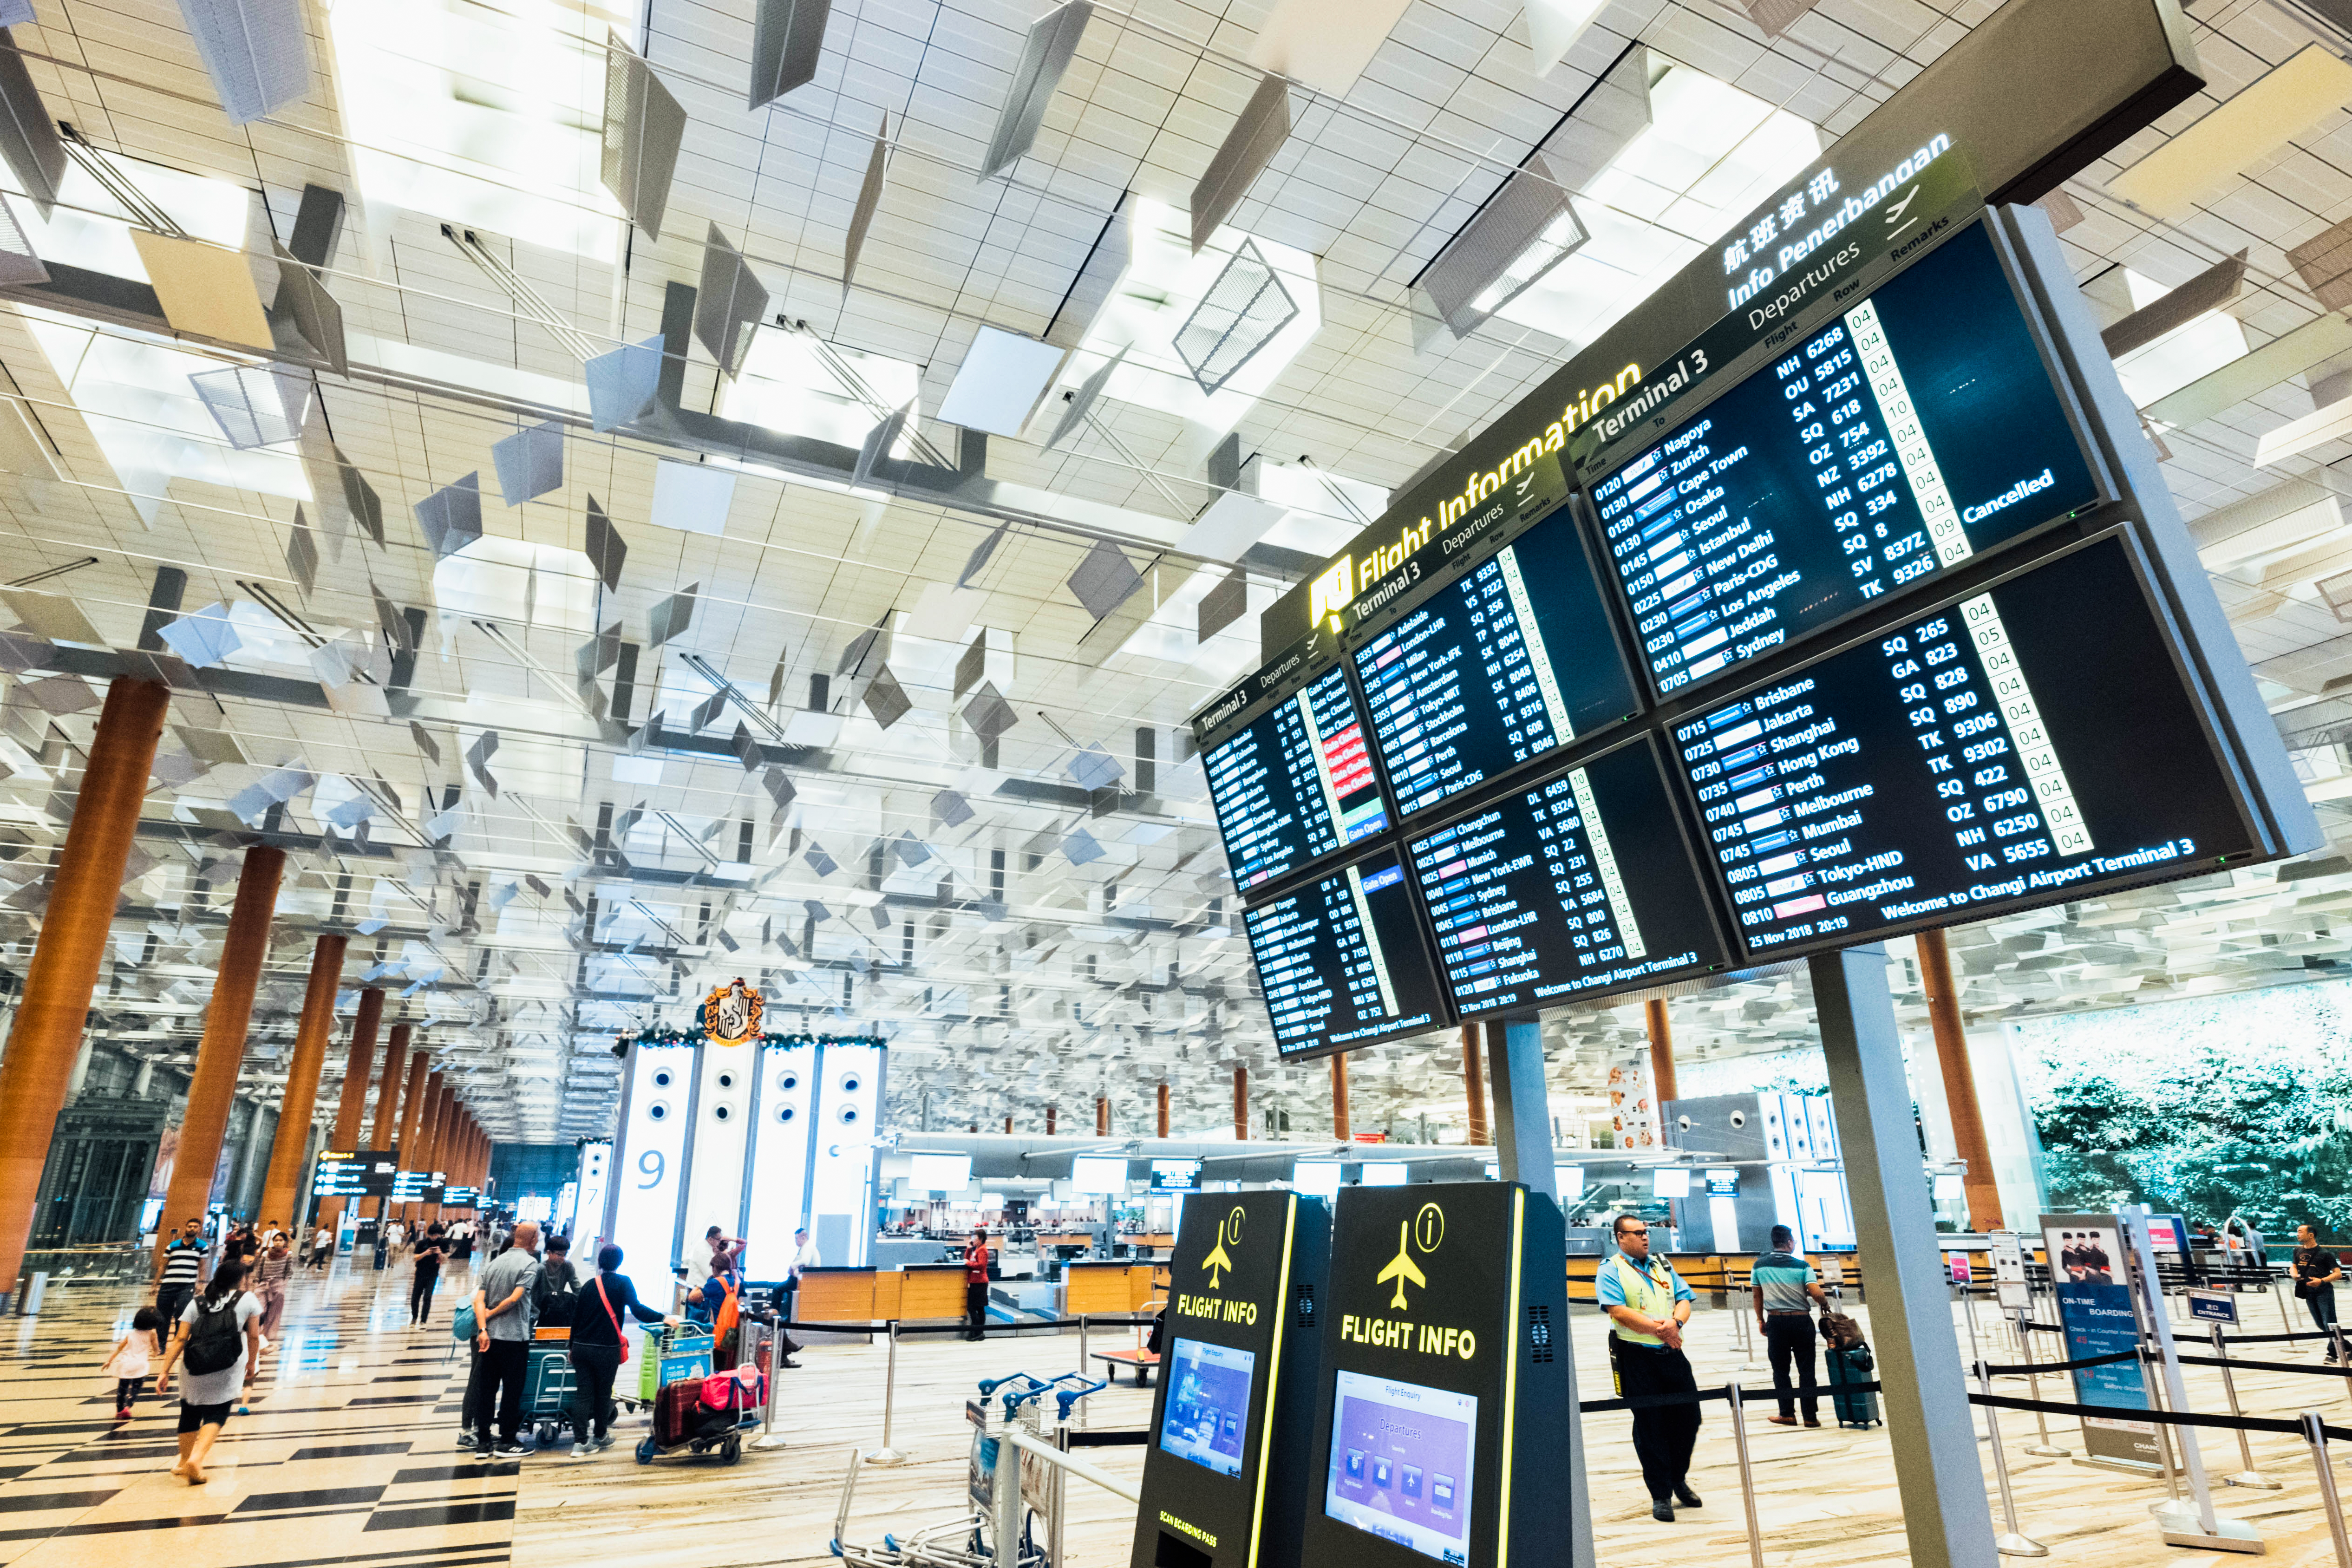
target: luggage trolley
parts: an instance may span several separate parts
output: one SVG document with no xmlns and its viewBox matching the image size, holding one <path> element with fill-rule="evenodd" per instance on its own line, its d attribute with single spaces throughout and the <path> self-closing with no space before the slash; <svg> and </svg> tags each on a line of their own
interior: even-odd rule
<svg viewBox="0 0 2352 1568">
<path fill-rule="evenodd" d="M 551 1446 L 568 1422 L 576 1387 L 576 1374 L 569 1356 L 570 1330 L 566 1327 L 537 1327 L 529 1349 L 522 1412 L 524 1420 L 531 1424 L 541 1447 Z"/>
</svg>

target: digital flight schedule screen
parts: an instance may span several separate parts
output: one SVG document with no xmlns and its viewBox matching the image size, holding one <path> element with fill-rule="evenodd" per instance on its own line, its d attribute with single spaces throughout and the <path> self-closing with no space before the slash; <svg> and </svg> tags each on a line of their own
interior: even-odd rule
<svg viewBox="0 0 2352 1568">
<path fill-rule="evenodd" d="M 1606 551 L 1630 606 L 1639 658 L 1661 696 L 1788 644 L 1890 592 L 2095 500 L 2100 489 L 1983 224 L 1964 230 L 1706 407 L 1699 416 L 1594 486 Z"/>
<path fill-rule="evenodd" d="M 1337 665 L 1209 751 L 1203 763 L 1234 885 L 1244 891 L 1389 826 L 1390 817 L 1343 667 Z"/>
<path fill-rule="evenodd" d="M 1226 1476 L 1237 1476 L 1242 1469 L 1255 1355 L 1250 1351 L 1178 1337 L 1172 1342 L 1168 1376 L 1168 1393 L 1160 1440 L 1161 1450 Z"/>
<path fill-rule="evenodd" d="M 1245 913 L 1244 921 L 1278 1051 L 1286 1058 L 1352 1047 L 1449 1022 L 1399 853 L 1389 848 L 1351 863 Z"/>
<path fill-rule="evenodd" d="M 1652 740 L 1645 737 L 1551 779 L 1532 784 L 1424 837 L 1410 840 L 1408 854 L 1434 929 L 1440 972 L 1458 1014 L 1464 1016 L 1643 986 L 1727 967 L 1729 946 L 1710 907 Z"/>
<path fill-rule="evenodd" d="M 1327 1516 L 1444 1563 L 1466 1563 L 1477 1405 L 1475 1395 L 1341 1370 L 1336 1374 L 1333 1426 L 1324 1507 Z"/>
<path fill-rule="evenodd" d="M 2009 908 L 2094 896 L 2103 887 L 2211 870 L 2221 858 L 2253 854 L 2257 845 L 2122 536 L 2108 533 L 1976 595 L 1891 626 L 1676 728 L 1674 738 L 1749 954 L 1850 944 L 1891 927 L 1977 921 Z"/>
<path fill-rule="evenodd" d="M 1404 817 L 1636 711 L 1640 703 L 1633 679 L 1608 622 L 1601 586 L 1571 514 L 1563 507 L 1352 651 L 1370 721 L 1400 815 Z"/>
</svg>

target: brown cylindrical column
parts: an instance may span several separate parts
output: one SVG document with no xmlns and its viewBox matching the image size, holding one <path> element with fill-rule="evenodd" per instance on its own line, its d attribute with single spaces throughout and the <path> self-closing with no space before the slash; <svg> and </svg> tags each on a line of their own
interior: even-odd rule
<svg viewBox="0 0 2352 1568">
<path fill-rule="evenodd" d="M 1468 1111 L 1468 1142 L 1474 1145 L 1487 1145 L 1490 1142 L 1486 1107 L 1486 1095 L 1478 1027 L 1475 1024 L 1462 1027 L 1462 1044 L 1465 1080 Z"/>
<path fill-rule="evenodd" d="M 1663 998 L 1652 998 L 1645 1003 L 1645 1022 L 1649 1040 L 1653 1083 L 1653 1109 L 1662 1115 L 1664 1103 L 1678 1097 L 1671 1034 L 1665 1002 Z"/>
<path fill-rule="evenodd" d="M 406 1088 L 399 1114 L 394 1146 L 401 1152 L 400 1163 L 403 1168 L 414 1169 L 411 1162 L 416 1142 L 425 1087 L 431 1068 L 429 1050 L 420 1047 L 410 1054 Z M 410 1205 L 402 1205 L 404 1212 Z"/>
<path fill-rule="evenodd" d="M 1004 1133 L 1008 1135 L 1012 1134 L 1013 1131 L 1013 1118 L 1009 1115 L 1004 1118 L 1003 1128 Z"/>
<path fill-rule="evenodd" d="M 256 846 L 247 851 L 196 1059 L 190 1079 L 173 1171 L 158 1224 L 154 1272 L 161 1275 L 164 1243 L 186 1220 L 202 1217 L 206 1209 L 240 1071 L 252 1007 L 269 944 L 269 930 L 286 858 L 280 849 Z"/>
<path fill-rule="evenodd" d="M 378 1151 L 389 1150 L 396 1134 L 400 1090 L 404 1079 L 412 1026 L 405 1023 L 394 1025 L 380 1079 L 376 1108 L 368 1148 Z"/>
<path fill-rule="evenodd" d="M 1110 1130 L 1110 1112 L 1109 1102 L 1107 1097 L 1098 1096 L 1096 1102 L 1096 1131 L 1097 1136 L 1107 1136 Z"/>
<path fill-rule="evenodd" d="M 1171 1086 L 1164 1081 L 1157 1086 L 1157 1104 L 1156 1116 L 1157 1136 L 1164 1140 L 1171 1136 Z"/>
<path fill-rule="evenodd" d="M 1347 1052 L 1335 1053 L 1330 1058 L 1332 1085 L 1334 1130 L 1335 1138 L 1342 1142 L 1351 1140 L 1351 1126 L 1347 1058 Z"/>
<path fill-rule="evenodd" d="M 2004 1221 L 1950 965 L 1945 932 L 1937 929 L 1921 931 L 1915 938 L 1932 1032 L 1936 1046 L 1957 1152 L 1965 1164 L 1964 1184 L 1969 1228 L 1982 1233 L 2004 1228 Z"/>
<path fill-rule="evenodd" d="M 425 1141 L 423 1162 L 416 1169 L 428 1173 L 443 1172 L 446 1187 L 450 1154 L 456 1144 L 459 1107 L 454 1092 L 442 1080 L 442 1075 L 436 1072 L 428 1081 L 430 1129 Z M 419 1223 L 427 1226 L 440 1218 L 441 1203 L 420 1205 Z"/>
<path fill-rule="evenodd" d="M 1056 1134 L 1057 1107 L 1048 1104 L 1045 1112 L 1045 1131 L 1047 1136 L 1053 1136 Z"/>
<path fill-rule="evenodd" d="M 163 685 L 121 677 L 110 682 L 53 880 L 11 1034 L 0 1060 L 0 1292 L 11 1289 L 21 1267 L 41 1177 L 79 1047 L 170 696 Z"/>
<path fill-rule="evenodd" d="M 1235 1136 L 1238 1141 L 1247 1141 L 1250 1135 L 1248 1111 L 1247 1072 L 1245 1067 L 1238 1065 L 1234 1068 L 1234 1115 Z"/>
<path fill-rule="evenodd" d="M 341 1088 L 331 1148 L 347 1151 L 358 1148 L 383 1004 L 383 992 L 377 986 L 362 989 L 352 1033 L 351 1051 Z M 321 1201 L 318 1223 L 336 1233 L 348 1200 L 331 1197 Z"/>
<path fill-rule="evenodd" d="M 429 1074 L 425 1087 L 414 1160 L 403 1159 L 407 1170 L 430 1173 L 433 1169 L 434 1146 L 446 1098 L 442 1071 L 435 1070 Z M 427 1206 L 421 1203 L 404 1205 L 404 1216 L 413 1222 L 422 1220 Z"/>
<path fill-rule="evenodd" d="M 333 1009 L 348 940 L 342 934 L 328 933 L 316 938 L 313 960 L 288 1073 L 264 1185 L 260 1218 L 278 1221 L 292 1233 L 302 1226 L 306 1205 L 300 1187 L 312 1127 L 318 1085 L 333 1022 Z"/>
</svg>

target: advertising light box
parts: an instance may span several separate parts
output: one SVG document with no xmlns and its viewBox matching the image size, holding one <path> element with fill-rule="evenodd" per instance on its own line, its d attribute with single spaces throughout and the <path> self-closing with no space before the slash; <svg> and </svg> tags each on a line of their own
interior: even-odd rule
<svg viewBox="0 0 2352 1568">
<path fill-rule="evenodd" d="M 1296 1563 L 1310 1490 L 1309 1436 L 1321 1352 L 1318 1303 L 1326 1288 L 1330 1240 L 1329 1209 L 1323 1201 L 1279 1189 L 1189 1199 L 1169 1267 L 1166 1359 L 1154 1399 L 1131 1556 L 1131 1568 L 1263 1568 Z"/>
<path fill-rule="evenodd" d="M 1444 1025 L 1449 1018 L 1401 856 L 1394 848 L 1376 852 L 1245 912 L 1244 921 L 1278 1051 L 1286 1058 L 1303 1058 L 1347 1049 Z"/>
<path fill-rule="evenodd" d="M 911 1155 L 908 1185 L 912 1190 L 960 1192 L 971 1182 L 971 1156 L 964 1154 L 917 1152 Z"/>
<path fill-rule="evenodd" d="M 1633 616 L 1638 656 L 1661 696 L 1802 638 L 1872 601 L 2102 499 L 2068 407 L 1982 222 L 1958 234 L 1593 486 L 1605 547 Z"/>
<path fill-rule="evenodd" d="M 1346 1189 L 1336 1202 L 1329 1283 L 1323 1293 L 1323 1367 L 1315 1402 L 1312 1486 L 1300 1560 L 1308 1568 L 1418 1568 L 1433 1561 L 1480 1568 L 1567 1568 L 1571 1550 L 1564 1500 L 1570 1489 L 1573 1400 L 1567 1347 L 1563 1221 L 1556 1204 L 1519 1184 L 1486 1182 Z"/>
<path fill-rule="evenodd" d="M 1729 946 L 1706 894 L 1653 742 L 1644 736 L 1552 779 L 1535 783 L 1425 837 L 1409 839 L 1406 852 L 1434 929 L 1441 975 L 1458 1016 L 1527 1010 L 1568 999 L 1643 987 L 1727 967 Z"/>
<path fill-rule="evenodd" d="M 2126 535 L 2103 534 L 1969 595 L 1885 627 L 1675 728 L 1681 764 L 1699 804 L 1706 839 L 1737 912 L 1740 940 L 1751 957 L 1855 943 L 1895 931 L 1982 920 L 2010 910 L 2212 870 L 2260 847 L 2210 731 L 2205 708 L 2179 661 Z"/>
<path fill-rule="evenodd" d="M 1234 886 L 1244 892 L 1390 826 L 1390 815 L 1343 667 L 1335 665 L 1207 751 L 1203 764 Z"/>
<path fill-rule="evenodd" d="M 1637 689 L 1608 616 L 1598 576 L 1570 509 L 1561 508 L 1465 573 L 1416 602 L 1352 650 L 1370 722 L 1400 816 L 1408 816 L 1633 714 L 1641 707 Z"/>
</svg>

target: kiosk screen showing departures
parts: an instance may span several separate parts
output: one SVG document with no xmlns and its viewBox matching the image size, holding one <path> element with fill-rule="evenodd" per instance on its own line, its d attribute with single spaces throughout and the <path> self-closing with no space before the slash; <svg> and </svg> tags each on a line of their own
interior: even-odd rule
<svg viewBox="0 0 2352 1568">
<path fill-rule="evenodd" d="M 1593 488 L 1606 550 L 1630 605 L 1639 658 L 1661 696 L 1795 641 L 1883 595 L 2097 500 L 2099 488 L 1984 225 L 1976 224 L 1819 329 Z"/>
<path fill-rule="evenodd" d="M 1374 853 L 1246 912 L 1244 919 L 1278 1050 L 1285 1057 L 1308 1056 L 1352 1047 L 1449 1023 L 1399 852 L 1391 848 Z"/>
<path fill-rule="evenodd" d="M 1416 605 L 1352 652 L 1373 730 L 1401 816 L 1411 815 L 1636 711 L 1640 700 L 1608 620 L 1598 583 L 1570 511 L 1565 507 Z"/>
<path fill-rule="evenodd" d="M 1391 821 L 1343 667 L 1336 666 L 1211 750 L 1203 762 L 1234 885 L 1243 891 L 1386 828 Z"/>
<path fill-rule="evenodd" d="M 1893 625 L 1676 727 L 1674 737 L 1750 956 L 1864 941 L 1893 929 L 1984 918 L 1976 910 L 2082 898 L 2115 885 L 2175 877 L 2256 852 L 2258 843 L 2137 568 L 2136 549 L 2116 530 L 1975 593 Z"/>
</svg>

